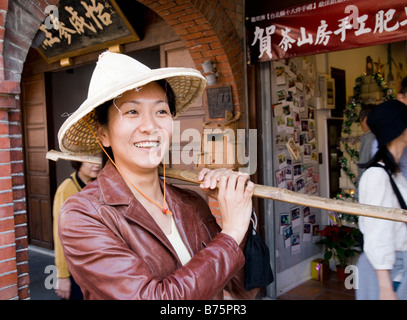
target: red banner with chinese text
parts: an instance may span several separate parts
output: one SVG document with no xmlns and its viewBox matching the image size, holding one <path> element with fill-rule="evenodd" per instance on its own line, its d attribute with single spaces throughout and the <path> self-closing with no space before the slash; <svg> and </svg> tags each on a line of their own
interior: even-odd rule
<svg viewBox="0 0 407 320">
<path fill-rule="evenodd" d="M 282 59 L 297 56 L 315 54 L 399 41 L 407 40 L 407 0 L 388 0 L 384 1 L 362 0 L 320 0 L 273 12 L 268 11 L 267 7 L 271 1 L 246 1 L 246 20 L 247 46 L 250 59 L 249 63 Z"/>
</svg>

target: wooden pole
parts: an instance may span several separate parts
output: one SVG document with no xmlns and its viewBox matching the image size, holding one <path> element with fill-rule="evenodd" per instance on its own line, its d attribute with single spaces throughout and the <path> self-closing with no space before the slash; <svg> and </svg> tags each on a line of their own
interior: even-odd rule
<svg viewBox="0 0 407 320">
<path fill-rule="evenodd" d="M 361 204 L 356 202 L 350 202 L 320 197 L 294 192 L 286 189 L 255 184 L 254 196 L 273 200 L 318 208 L 326 210 L 344 213 L 348 214 L 396 221 L 407 222 L 407 210 L 396 208 L 391 208 L 368 205 Z M 201 183 L 197 178 L 198 174 L 194 172 L 183 170 L 179 170 L 170 168 L 166 168 L 166 177 L 180 180 L 197 184 Z M 162 174 L 162 169 L 160 166 L 160 174 Z"/>
</svg>

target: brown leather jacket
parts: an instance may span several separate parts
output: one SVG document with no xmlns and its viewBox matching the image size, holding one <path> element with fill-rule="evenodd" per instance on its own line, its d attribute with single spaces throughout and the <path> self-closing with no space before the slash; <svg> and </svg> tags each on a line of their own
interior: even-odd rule
<svg viewBox="0 0 407 320">
<path fill-rule="evenodd" d="M 206 202 L 196 193 L 171 186 L 167 187 L 167 201 L 181 236 L 192 257 L 186 265 L 182 266 L 172 246 L 163 232 L 144 208 L 135 198 L 123 179 L 110 162 L 99 174 L 97 179 L 81 191 L 68 199 L 61 209 L 59 221 L 59 233 L 67 263 L 72 275 L 81 288 L 85 299 L 222 299 L 224 288 L 235 298 L 252 299 L 258 290 L 246 292 L 244 288 L 244 256 L 242 250 L 230 236 L 222 233 Z"/>
</svg>

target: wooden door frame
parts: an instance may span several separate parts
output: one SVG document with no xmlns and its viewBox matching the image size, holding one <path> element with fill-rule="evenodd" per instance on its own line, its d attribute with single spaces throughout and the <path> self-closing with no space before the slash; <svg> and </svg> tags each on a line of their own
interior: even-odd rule
<svg viewBox="0 0 407 320">
<path fill-rule="evenodd" d="M 22 117 L 23 137 L 25 165 L 24 167 L 25 175 L 25 184 L 27 199 L 28 237 L 29 243 L 49 249 L 53 249 L 53 223 L 52 214 L 53 198 L 52 196 L 55 192 L 55 179 L 50 178 L 55 175 L 55 164 L 45 159 L 46 152 L 54 145 L 53 136 L 49 134 L 51 129 L 53 133 L 53 123 L 51 118 L 52 110 L 49 110 L 50 106 L 49 99 L 49 90 L 47 90 L 48 82 L 48 75 L 45 73 L 38 74 L 22 78 L 21 82 L 22 92 Z M 29 136 L 30 129 L 36 129 L 41 128 L 41 124 L 37 126 L 27 123 L 28 119 L 27 111 L 31 102 L 26 101 L 27 95 L 25 86 L 34 81 L 42 81 L 42 100 L 40 106 L 42 103 L 43 121 L 43 128 L 44 134 L 43 147 L 30 147 Z M 32 177 L 40 177 L 46 180 L 45 184 L 47 187 L 47 195 L 42 195 L 32 192 L 36 186 L 34 186 L 31 180 Z M 44 157 L 43 171 L 30 170 L 32 165 L 35 160 L 32 157 L 31 152 L 36 153 Z M 38 200 L 41 207 L 39 220 L 34 218 L 34 211 L 32 201 Z M 39 230 L 36 235 L 41 234 L 40 238 L 34 238 L 34 228 Z"/>
</svg>

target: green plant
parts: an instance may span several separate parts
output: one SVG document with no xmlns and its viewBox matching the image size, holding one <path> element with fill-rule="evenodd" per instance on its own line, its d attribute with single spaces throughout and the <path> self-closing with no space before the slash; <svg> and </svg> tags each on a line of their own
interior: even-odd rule
<svg viewBox="0 0 407 320">
<path fill-rule="evenodd" d="M 350 259 L 354 256 L 356 252 L 361 252 L 356 248 L 359 244 L 359 239 L 360 233 L 359 229 L 343 226 L 333 225 L 329 225 L 324 228 L 321 232 L 322 239 L 316 243 L 323 245 L 325 251 L 324 258 L 325 261 L 329 261 L 333 257 L 337 265 L 344 269 L 349 263 Z"/>
</svg>

